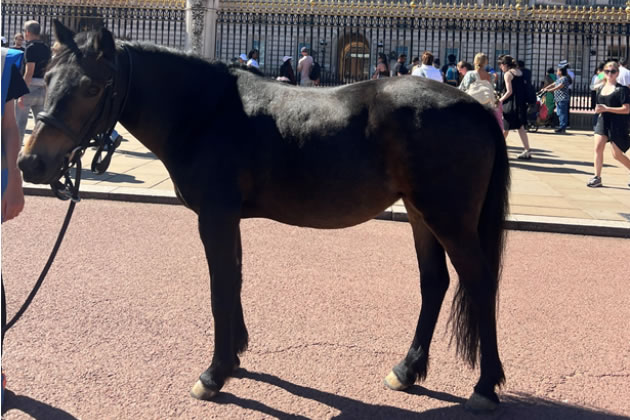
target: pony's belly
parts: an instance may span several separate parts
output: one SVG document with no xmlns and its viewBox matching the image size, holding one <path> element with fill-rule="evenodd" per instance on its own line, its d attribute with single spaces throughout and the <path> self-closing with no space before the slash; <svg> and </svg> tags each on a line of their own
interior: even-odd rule
<svg viewBox="0 0 630 420">
<path fill-rule="evenodd" d="M 395 202 L 399 197 L 394 194 L 372 194 L 366 197 L 356 197 L 352 199 L 337 197 L 315 197 L 305 200 L 293 200 L 286 196 L 284 200 L 244 209 L 244 217 L 265 217 L 283 223 L 297 226 L 326 229 L 335 229 L 353 226 L 375 218 Z"/>
</svg>

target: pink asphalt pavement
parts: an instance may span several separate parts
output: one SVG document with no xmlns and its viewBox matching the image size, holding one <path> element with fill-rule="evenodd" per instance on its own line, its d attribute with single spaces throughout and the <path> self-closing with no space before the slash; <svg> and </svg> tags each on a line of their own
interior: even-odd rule
<svg viewBox="0 0 630 420">
<path fill-rule="evenodd" d="M 24 318 L 6 336 L 2 366 L 9 379 L 5 419 L 259 419 L 264 418 L 413 419 L 491 418 L 512 419 L 609 419 L 630 417 L 630 301 L 628 263 L 630 240 L 510 231 L 500 294 L 499 345 L 507 377 L 499 410 L 491 416 L 471 416 L 460 407 L 470 393 L 479 373 L 457 360 L 446 326 L 456 276 L 451 267 L 451 285 L 434 339 L 428 380 L 405 393 L 385 390 L 382 378 L 407 353 L 420 307 L 417 266 L 410 228 L 406 223 L 374 221 L 349 229 L 330 231 L 296 228 L 264 220 L 243 220 L 244 275 L 243 304 L 250 335 L 250 350 L 241 357 L 244 370 L 227 384 L 215 402 L 192 400 L 188 391 L 211 360 L 213 330 L 210 309 L 209 276 L 193 213 L 180 206 L 85 200 L 78 204 L 64 243 L 42 289 Z M 10 316 L 16 311 L 40 273 L 59 229 L 68 204 L 54 199 L 28 196 L 24 214 L 2 226 L 2 266 Z"/>
</svg>

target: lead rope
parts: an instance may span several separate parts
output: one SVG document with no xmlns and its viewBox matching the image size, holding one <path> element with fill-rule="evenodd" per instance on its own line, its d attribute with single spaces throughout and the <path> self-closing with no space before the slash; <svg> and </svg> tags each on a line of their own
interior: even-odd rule
<svg viewBox="0 0 630 420">
<path fill-rule="evenodd" d="M 62 200 L 71 200 L 70 204 L 60 231 L 54 246 L 48 259 L 35 285 L 23 304 L 14 316 L 7 324 L 2 326 L 2 336 L 18 321 L 30 305 L 41 286 L 56 256 L 64 237 L 71 219 L 76 203 L 80 201 L 79 190 L 81 175 L 81 158 L 85 149 L 80 145 L 72 151 L 64 164 L 64 169 L 61 176 L 66 179 L 64 183 L 58 180 L 50 185 L 56 197 Z M 108 152 L 108 156 L 102 162 L 99 158 L 101 153 L 96 154 L 92 164 L 92 170 L 98 173 L 102 173 L 106 170 L 116 145 Z M 127 87 L 120 111 L 119 110 L 119 117 L 122 112 L 127 102 L 130 88 L 133 65 L 131 55 L 126 45 L 122 45 L 127 54 L 129 61 L 129 73 Z M 70 171 L 75 165 L 75 182 L 73 183 L 70 175 Z M 110 135 L 118 118 L 116 118 L 113 126 L 107 131 L 106 136 Z M 55 118 L 49 118 L 54 124 Z"/>
<path fill-rule="evenodd" d="M 55 258 L 60 247 L 70 222 L 76 203 L 80 201 L 79 194 L 79 189 L 81 174 L 81 154 L 75 150 L 69 159 L 70 161 L 63 175 L 65 178 L 65 185 L 59 181 L 55 182 L 60 185 L 56 185 L 52 186 L 54 191 L 58 198 L 65 200 L 70 199 L 71 201 L 61 228 L 54 246 L 48 259 L 37 281 L 32 290 L 20 308 L 10 321 L 4 327 L 3 336 L 21 317 L 28 308 L 39 290 Z M 76 165 L 76 180 L 73 184 L 69 173 L 72 165 Z M 59 186 L 63 187 L 63 190 L 56 190 Z M 64 192 L 60 196 L 60 191 Z"/>
</svg>

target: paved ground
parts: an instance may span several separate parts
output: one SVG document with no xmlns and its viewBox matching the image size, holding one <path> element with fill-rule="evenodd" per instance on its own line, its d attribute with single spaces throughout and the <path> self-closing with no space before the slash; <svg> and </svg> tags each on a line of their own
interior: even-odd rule
<svg viewBox="0 0 630 420">
<path fill-rule="evenodd" d="M 532 161 L 519 161 L 515 159 L 520 149 L 520 141 L 516 133 L 511 133 L 508 139 L 510 153 L 513 183 L 511 193 L 511 220 L 518 222 L 542 222 L 550 224 L 589 225 L 613 227 L 626 232 L 625 236 L 630 237 L 630 173 L 614 160 L 607 148 L 602 177 L 606 188 L 592 189 L 585 186 L 586 182 L 592 175 L 592 161 L 593 138 L 591 133 L 574 131 L 567 135 L 554 135 L 548 129 L 529 135 L 534 157 Z M 114 199 L 123 197 L 128 200 L 138 200 L 167 202 L 176 201 L 169 175 L 160 161 L 122 127 L 117 127 L 126 140 L 117 151 L 107 173 L 99 176 L 85 170 L 81 188 L 84 194 L 95 193 L 99 196 Z M 404 205 L 400 202 L 387 211 L 387 215 L 405 215 Z M 84 167 L 89 168 L 92 152 L 88 151 L 84 161 Z M 534 228 L 530 225 L 524 229 Z"/>
<path fill-rule="evenodd" d="M 225 387 L 225 392 L 214 402 L 199 402 L 188 397 L 189 389 L 209 362 L 213 336 L 210 315 L 208 275 L 193 214 L 180 206 L 85 200 L 79 204 L 61 251 L 33 307 L 8 335 L 2 364 L 10 380 L 6 419 L 259 419 L 264 418 L 413 419 L 495 418 L 508 419 L 618 419 L 630 417 L 630 312 L 626 258 L 630 253 L 630 241 L 624 239 L 510 231 L 500 297 L 499 341 L 508 381 L 501 394 L 504 404 L 494 416 L 468 416 L 459 405 L 469 395 L 477 375 L 456 359 L 446 331 L 447 306 L 441 316 L 435 336 L 428 381 L 403 394 L 384 390 L 381 380 L 407 350 L 419 311 L 418 274 L 409 225 L 375 220 L 351 229 L 328 231 L 295 228 L 260 219 L 242 222 L 244 249 L 244 307 L 252 341 L 241 363 L 247 370 Z M 11 315 L 30 289 L 50 250 L 67 206 L 53 198 L 29 197 L 23 216 L 2 226 L 2 266 Z"/>
</svg>

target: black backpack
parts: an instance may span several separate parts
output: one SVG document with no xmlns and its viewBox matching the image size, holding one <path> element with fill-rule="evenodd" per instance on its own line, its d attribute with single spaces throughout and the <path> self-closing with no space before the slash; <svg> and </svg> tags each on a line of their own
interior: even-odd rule
<svg viewBox="0 0 630 420">
<path fill-rule="evenodd" d="M 317 62 L 313 62 L 309 75 L 309 78 L 312 80 L 316 80 L 320 79 L 321 68 L 319 64 Z"/>
<path fill-rule="evenodd" d="M 532 105 L 537 103 L 537 98 L 535 89 L 533 85 L 525 80 L 524 82 L 525 88 L 525 95 L 526 101 L 525 101 L 527 105 Z"/>
</svg>

